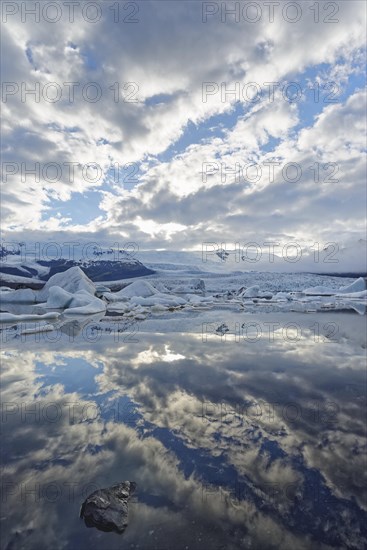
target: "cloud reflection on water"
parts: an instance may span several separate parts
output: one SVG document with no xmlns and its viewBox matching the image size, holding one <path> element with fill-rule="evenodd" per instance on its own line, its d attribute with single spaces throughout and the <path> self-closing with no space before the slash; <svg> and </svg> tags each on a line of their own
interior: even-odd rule
<svg viewBox="0 0 367 550">
<path fill-rule="evenodd" d="M 263 338 L 248 347 L 213 339 L 204 344 L 196 332 L 158 334 L 141 332 L 137 343 L 118 343 L 106 338 L 95 343 L 74 341 L 71 350 L 61 345 L 26 346 L 21 351 L 3 351 L 2 401 L 3 405 L 1 454 L 3 459 L 2 510 L 3 542 L 28 548 L 121 548 L 122 540 L 119 536 L 86 529 L 78 518 L 79 507 L 88 492 L 128 478 L 138 483 L 137 495 L 131 504 L 130 524 L 123 536 L 124 545 L 140 544 L 140 548 L 247 548 L 329 548 L 337 546 L 362 549 L 367 539 L 363 523 L 366 510 L 365 479 L 365 350 L 346 334 L 340 342 L 317 343 L 308 336 L 297 342 Z M 363 318 L 357 318 L 358 329 L 363 332 Z"/>
</svg>

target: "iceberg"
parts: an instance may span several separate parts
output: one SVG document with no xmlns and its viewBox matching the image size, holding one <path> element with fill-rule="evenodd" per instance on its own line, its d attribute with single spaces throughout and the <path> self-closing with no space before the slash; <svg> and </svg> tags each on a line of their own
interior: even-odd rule
<svg viewBox="0 0 367 550">
<path fill-rule="evenodd" d="M 364 291 L 351 292 L 347 294 L 346 293 L 342 293 L 335 295 L 338 297 L 346 297 L 349 299 L 358 298 L 360 299 L 367 298 L 367 290 L 362 290 Z"/>
<path fill-rule="evenodd" d="M 199 296 L 195 294 L 189 294 L 185 296 L 191 304 L 198 304 L 213 303 L 214 299 L 214 298 L 210 296 L 206 297 L 202 296 Z"/>
<path fill-rule="evenodd" d="M 43 314 L 38 315 L 36 314 L 21 314 L 17 315 L 5 312 L 0 312 L 0 323 L 11 323 L 15 322 L 18 323 L 24 321 L 33 321 L 57 319 L 60 315 L 60 313 L 54 312 Z"/>
<path fill-rule="evenodd" d="M 126 301 L 134 297 L 138 297 L 147 298 L 159 293 L 150 283 L 145 281 L 141 280 L 140 281 L 136 281 L 130 284 L 126 287 L 118 292 L 112 293 L 104 293 L 104 297 L 110 302 L 121 301 Z"/>
<path fill-rule="evenodd" d="M 64 290 L 72 294 L 82 290 L 94 296 L 96 291 L 95 285 L 79 267 L 75 266 L 61 273 L 57 273 L 50 278 L 45 285 L 42 290 L 39 291 L 37 295 L 37 301 L 46 301 L 48 298 L 50 289 L 55 286 L 59 287 Z"/>
<path fill-rule="evenodd" d="M 82 315 L 89 315 L 104 312 L 106 311 L 106 303 L 94 296 L 89 302 L 82 306 L 70 307 L 64 311 L 65 315 L 73 314 Z"/>
<path fill-rule="evenodd" d="M 46 308 L 65 309 L 64 313 L 92 314 L 101 312 L 106 310 L 106 303 L 102 300 L 92 295 L 88 292 L 84 290 L 80 290 L 73 294 L 57 286 L 54 286 L 49 289 L 49 295 L 45 306 Z"/>
<path fill-rule="evenodd" d="M 36 303 L 37 299 L 36 298 L 36 294 L 33 290 L 29 289 L 17 289 L 19 290 L 8 291 L 8 290 L 0 292 L 0 303 L 17 303 L 32 304 Z"/>
<path fill-rule="evenodd" d="M 154 295 L 149 297 L 142 297 L 138 296 L 131 298 L 131 303 L 135 305 L 139 305 L 143 306 L 150 307 L 157 305 L 161 305 L 169 307 L 177 307 L 181 305 L 186 305 L 186 300 L 180 297 L 158 293 Z"/>
<path fill-rule="evenodd" d="M 303 290 L 303 294 L 310 295 L 323 295 L 328 296 L 361 292 L 366 290 L 366 284 L 364 278 L 360 277 L 353 282 L 349 285 L 336 289 L 328 287 L 322 286 L 317 286 L 308 288 Z"/>
<path fill-rule="evenodd" d="M 244 291 L 242 292 L 240 296 L 244 298 L 257 297 L 259 296 L 259 293 L 260 289 L 258 285 L 254 285 L 252 286 L 251 286 Z"/>
<path fill-rule="evenodd" d="M 357 279 L 352 283 L 351 284 L 341 288 L 337 291 L 337 294 L 348 294 L 365 291 L 366 289 L 366 285 L 365 281 L 363 277 L 361 277 Z"/>
<path fill-rule="evenodd" d="M 196 278 L 190 280 L 187 284 L 175 286 L 172 290 L 175 292 L 180 293 L 201 293 L 205 292 L 205 283 L 202 279 Z"/>
</svg>

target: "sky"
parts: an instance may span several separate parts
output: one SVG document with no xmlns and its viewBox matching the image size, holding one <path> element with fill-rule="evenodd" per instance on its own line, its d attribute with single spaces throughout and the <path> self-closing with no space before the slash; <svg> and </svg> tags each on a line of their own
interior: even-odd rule
<svg viewBox="0 0 367 550">
<path fill-rule="evenodd" d="M 366 174 L 366 84 L 365 73 L 366 5 L 364 1 L 313 2 L 251 2 L 207 2 L 184 0 L 147 0 L 124 2 L 70 2 L 40 2 L 39 13 L 31 14 L 36 2 L 2 2 L 2 191 L 1 196 L 2 238 L 8 240 L 56 240 L 65 242 L 79 238 L 101 242 L 136 242 L 141 249 L 200 250 L 203 242 L 246 242 L 353 243 L 365 238 Z"/>
</svg>

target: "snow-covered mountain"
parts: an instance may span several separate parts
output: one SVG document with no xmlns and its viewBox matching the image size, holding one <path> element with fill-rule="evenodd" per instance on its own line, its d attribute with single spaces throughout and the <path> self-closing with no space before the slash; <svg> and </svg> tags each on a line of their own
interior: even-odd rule
<svg viewBox="0 0 367 550">
<path fill-rule="evenodd" d="M 26 254 L 22 248 L 16 249 L 10 249 L 0 246 L 0 285 L 11 286 L 20 286 L 24 285 L 36 288 L 54 275 L 65 271 L 73 267 L 80 267 L 87 276 L 94 282 L 107 281 L 116 281 L 153 274 L 153 270 L 145 267 L 141 262 L 126 251 L 113 252 L 109 249 L 97 251 L 91 253 L 92 259 L 86 259 L 75 253 L 72 260 L 68 257 L 43 259 L 41 255 L 34 254 L 34 258 L 30 252 Z"/>
</svg>

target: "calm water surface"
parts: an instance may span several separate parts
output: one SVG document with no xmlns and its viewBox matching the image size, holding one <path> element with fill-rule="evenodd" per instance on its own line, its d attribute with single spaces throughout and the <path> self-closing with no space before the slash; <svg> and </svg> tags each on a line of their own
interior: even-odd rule
<svg viewBox="0 0 367 550">
<path fill-rule="evenodd" d="M 26 338 L 4 342 L 2 356 L 2 380 L 1 459 L 2 467 L 1 549 L 158 549 L 290 549 L 365 548 L 367 543 L 366 498 L 366 350 L 365 341 L 366 317 L 350 314 L 251 316 L 222 312 L 214 318 L 203 312 L 190 319 L 172 316 L 170 323 L 145 322 L 124 334 L 113 330 L 107 334 L 75 332 L 72 342 L 66 331 L 55 340 L 30 334 Z M 79 517 L 80 506 L 86 496 L 97 489 L 125 480 L 136 481 L 138 488 L 129 506 L 129 525 L 123 536 L 86 527 Z M 280 324 L 268 330 L 268 322 Z"/>
</svg>

